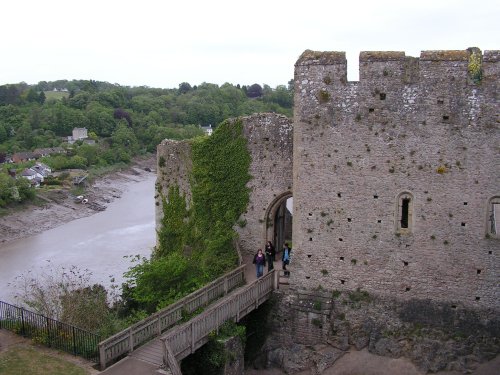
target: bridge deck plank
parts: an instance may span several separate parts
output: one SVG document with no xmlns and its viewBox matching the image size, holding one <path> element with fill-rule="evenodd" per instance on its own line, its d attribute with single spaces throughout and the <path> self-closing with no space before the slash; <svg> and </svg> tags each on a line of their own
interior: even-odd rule
<svg viewBox="0 0 500 375">
<path fill-rule="evenodd" d="M 163 350 L 161 341 L 159 339 L 155 339 L 139 348 L 131 353 L 130 356 L 153 364 L 160 365 L 163 363 Z"/>
</svg>

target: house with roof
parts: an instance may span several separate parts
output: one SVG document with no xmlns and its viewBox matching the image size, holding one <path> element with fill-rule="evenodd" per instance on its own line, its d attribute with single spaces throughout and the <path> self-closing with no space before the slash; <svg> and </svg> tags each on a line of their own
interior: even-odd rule
<svg viewBox="0 0 500 375">
<path fill-rule="evenodd" d="M 21 177 L 28 179 L 32 185 L 38 187 L 44 180 L 47 177 L 53 172 L 50 167 L 42 163 L 37 163 L 30 168 L 26 168 L 21 174 Z"/>
<path fill-rule="evenodd" d="M 50 175 L 52 172 L 51 168 L 43 163 L 38 162 L 33 166 L 30 168 L 44 178 Z"/>
<path fill-rule="evenodd" d="M 202 131 L 203 130 L 205 134 L 210 136 L 213 132 L 214 129 L 210 123 L 208 126 L 201 126 Z"/>
<path fill-rule="evenodd" d="M 38 148 L 33 151 L 33 152 L 38 158 L 52 155 L 57 154 L 61 154 L 65 152 L 65 150 L 61 147 L 52 147 L 50 148 Z"/>
<path fill-rule="evenodd" d="M 36 187 L 40 186 L 40 183 L 43 182 L 43 176 L 34 170 L 30 168 L 26 168 L 21 174 L 21 178 L 22 177 L 30 181 L 31 185 L 35 186 Z"/>
<path fill-rule="evenodd" d="M 14 163 L 18 163 L 23 162 L 34 160 L 36 159 L 36 157 L 35 153 L 31 152 L 17 152 L 19 153 L 14 153 L 12 156 L 12 160 Z"/>
<path fill-rule="evenodd" d="M 85 128 L 73 128 L 72 135 L 67 137 L 67 140 L 69 144 L 72 144 L 79 140 L 86 140 L 88 137 L 88 130 Z"/>
</svg>

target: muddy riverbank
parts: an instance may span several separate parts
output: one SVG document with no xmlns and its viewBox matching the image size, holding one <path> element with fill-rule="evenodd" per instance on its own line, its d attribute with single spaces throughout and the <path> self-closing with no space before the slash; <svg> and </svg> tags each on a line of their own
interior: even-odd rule
<svg viewBox="0 0 500 375">
<path fill-rule="evenodd" d="M 76 219 L 90 216 L 106 208 L 108 204 L 122 196 L 126 184 L 132 181 L 139 181 L 156 173 L 156 156 L 152 156 L 145 158 L 137 158 L 129 167 L 98 178 L 86 189 L 85 196 L 88 200 L 88 204 L 77 203 L 71 193 L 67 190 L 60 189 L 40 194 L 43 205 L 29 205 L 10 214 L 0 217 L 0 245 L 16 240 L 34 235 L 59 226 Z"/>
</svg>

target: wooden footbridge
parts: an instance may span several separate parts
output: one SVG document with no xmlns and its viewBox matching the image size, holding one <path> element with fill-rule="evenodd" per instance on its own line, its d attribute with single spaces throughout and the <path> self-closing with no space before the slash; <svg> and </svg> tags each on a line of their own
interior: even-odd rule
<svg viewBox="0 0 500 375">
<path fill-rule="evenodd" d="M 245 284 L 245 264 L 175 303 L 163 309 L 123 331 L 99 343 L 99 353 L 101 370 L 105 369 L 107 365 L 127 355 L 142 362 L 159 367 L 168 368 L 173 375 L 180 375 L 179 361 L 193 353 L 207 342 L 210 333 L 216 331 L 227 321 L 238 321 L 266 301 L 278 286 L 278 273 L 274 270 L 249 284 Z M 120 361 L 109 369 L 109 373 L 124 373 L 119 369 Z M 205 310 L 187 321 L 185 317 L 202 308 Z"/>
</svg>

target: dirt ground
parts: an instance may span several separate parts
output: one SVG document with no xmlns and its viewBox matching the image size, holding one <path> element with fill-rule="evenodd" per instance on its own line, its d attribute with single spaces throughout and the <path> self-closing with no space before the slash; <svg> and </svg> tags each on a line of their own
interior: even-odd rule
<svg viewBox="0 0 500 375">
<path fill-rule="evenodd" d="M 143 175 L 156 171 L 156 156 L 151 156 L 147 158 L 136 158 L 131 166 L 124 170 L 112 173 L 97 179 L 91 186 L 86 189 L 85 196 L 88 200 L 88 204 L 76 203 L 73 196 L 66 190 L 56 190 L 42 194 L 42 200 L 47 202 L 40 206 L 31 205 L 5 216 L 0 217 L 0 245 L 15 240 L 31 236 L 56 227 L 64 223 L 80 218 L 89 216 L 105 208 L 113 200 L 121 197 L 124 191 L 124 185 L 131 180 L 140 180 Z"/>
<path fill-rule="evenodd" d="M 402 358 L 397 359 L 379 356 L 370 353 L 366 350 L 360 351 L 351 351 L 346 354 L 335 362 L 333 366 L 325 370 L 321 375 L 423 375 L 424 373 L 418 370 L 409 360 Z M 479 365 L 473 372 L 467 373 L 473 375 L 500 375 L 500 355 L 493 360 Z M 284 375 L 286 373 L 278 369 L 257 370 L 249 369 L 245 371 L 245 375 Z M 461 372 L 451 371 L 441 371 L 434 374 L 437 375 L 461 375 Z M 305 371 L 294 375 L 313 375 L 312 371 Z"/>
</svg>

